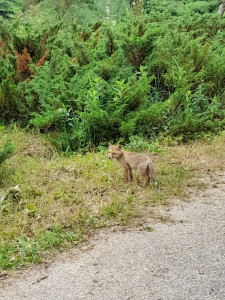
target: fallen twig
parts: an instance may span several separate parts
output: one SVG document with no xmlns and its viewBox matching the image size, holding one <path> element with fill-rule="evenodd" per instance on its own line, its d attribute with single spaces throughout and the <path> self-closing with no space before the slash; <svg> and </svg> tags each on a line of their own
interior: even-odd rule
<svg viewBox="0 0 225 300">
<path fill-rule="evenodd" d="M 43 280 L 47 278 L 48 276 L 47 275 L 39 279 L 35 282 L 31 283 L 33 284 L 38 283 Z"/>
</svg>

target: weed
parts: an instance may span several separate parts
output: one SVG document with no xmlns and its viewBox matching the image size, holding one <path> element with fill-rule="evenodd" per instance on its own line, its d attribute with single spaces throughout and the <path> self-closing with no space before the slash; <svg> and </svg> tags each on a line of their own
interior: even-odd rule
<svg viewBox="0 0 225 300">
<path fill-rule="evenodd" d="M 154 229 L 148 226 L 147 225 L 144 229 L 149 232 L 152 232 L 153 230 Z"/>
</svg>

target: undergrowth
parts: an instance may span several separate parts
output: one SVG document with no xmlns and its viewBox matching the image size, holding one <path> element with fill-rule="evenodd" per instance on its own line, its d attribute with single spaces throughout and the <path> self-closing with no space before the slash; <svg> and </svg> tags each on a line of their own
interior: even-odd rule
<svg viewBox="0 0 225 300">
<path fill-rule="evenodd" d="M 183 1 L 147 0 L 143 1 L 143 12 L 138 14 L 129 10 L 129 0 L 111 1 L 111 18 L 107 19 L 103 9 L 105 1 L 57 1 L 43 0 L 37 5 L 18 14 L 11 20 L 0 18 L 0 122 L 7 124 L 15 121 L 24 126 L 34 127 L 41 132 L 52 134 L 52 142 L 63 152 L 89 151 L 110 140 L 115 142 L 120 139 L 127 144 L 134 135 L 142 136 L 146 139 L 159 136 L 180 137 L 185 141 L 195 140 L 204 133 L 210 132 L 215 134 L 225 129 L 225 92 L 224 88 L 225 74 L 224 58 L 225 22 L 217 12 L 219 4 L 217 0 L 199 1 Z"/>
<path fill-rule="evenodd" d="M 46 137 L 14 127 L 3 130 L 0 137 L 0 147 L 4 145 L 9 136 L 15 146 L 15 152 L 0 168 L 0 270 L 18 268 L 31 263 L 37 263 L 42 261 L 57 250 L 61 251 L 83 241 L 89 233 L 103 227 L 107 227 L 116 224 L 124 226 L 137 226 L 145 223 L 146 211 L 151 215 L 151 207 L 159 205 L 167 205 L 170 197 L 187 197 L 188 189 L 199 188 L 197 178 L 206 174 L 223 168 L 225 157 L 223 149 L 224 139 L 222 134 L 214 138 L 209 137 L 204 141 L 178 145 L 180 142 L 165 138 L 151 143 L 142 138 L 134 137 L 130 143 L 125 148 L 134 151 L 148 152 L 156 165 L 159 187 L 155 188 L 151 183 L 147 188 L 142 188 L 137 174 L 133 183 L 123 181 L 122 170 L 118 163 L 107 159 L 107 148 L 102 146 L 99 152 L 92 152 L 85 155 L 77 154 L 66 156 L 56 151 Z M 10 189 L 18 184 L 20 190 L 18 194 L 13 194 Z"/>
</svg>

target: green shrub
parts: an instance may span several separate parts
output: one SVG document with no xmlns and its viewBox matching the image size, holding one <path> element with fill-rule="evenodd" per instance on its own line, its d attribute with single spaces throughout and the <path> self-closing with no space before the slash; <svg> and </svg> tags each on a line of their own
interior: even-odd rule
<svg viewBox="0 0 225 300">
<path fill-rule="evenodd" d="M 144 14 L 133 17 L 130 12 L 121 12 L 121 7 L 128 7 L 128 1 L 119 2 L 114 1 L 112 11 L 119 13 L 111 16 L 111 20 L 106 20 L 100 4 L 79 4 L 80 12 L 76 9 L 78 2 L 71 5 L 61 1 L 52 4 L 56 12 L 47 7 L 47 1 L 43 1 L 40 5 L 22 15 L 18 15 L 13 21 L 0 21 L 0 103 L 1 119 L 7 123 L 14 121 L 34 127 L 43 132 L 51 132 L 52 140 L 62 151 L 90 150 L 96 147 L 102 142 L 117 140 L 129 141 L 133 135 L 148 138 L 154 137 L 160 134 L 172 136 L 182 136 L 184 141 L 194 138 L 203 132 L 217 132 L 224 129 L 224 90 L 225 66 L 222 62 L 225 54 L 223 47 L 225 36 L 224 32 L 225 26 L 224 20 L 216 13 L 218 1 L 167 1 L 145 0 L 144 5 Z M 88 25 L 80 19 L 84 11 L 88 13 Z M 73 15 L 77 17 L 76 22 L 71 20 Z"/>
<path fill-rule="evenodd" d="M 14 150 L 14 146 L 8 142 L 7 142 L 3 150 L 0 150 L 0 165 L 12 154 Z M 0 127 L 0 132 L 3 128 L 4 127 Z"/>
</svg>

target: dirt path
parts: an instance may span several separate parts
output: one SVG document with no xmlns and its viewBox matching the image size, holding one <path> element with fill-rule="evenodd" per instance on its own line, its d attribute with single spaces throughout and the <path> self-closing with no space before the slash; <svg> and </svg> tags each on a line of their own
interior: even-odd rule
<svg viewBox="0 0 225 300">
<path fill-rule="evenodd" d="M 0 299 L 9 300 L 35 299 L 42 300 L 71 299 L 76 300 L 80 299 L 107 300 L 113 299 L 118 300 L 132 299 L 143 300 L 185 300 L 196 299 L 200 300 L 225 299 L 225 174 L 219 174 L 217 180 L 216 185 L 203 192 L 189 202 L 178 202 L 170 209 L 160 211 L 163 215 L 173 221 L 164 223 L 159 222 L 153 225 L 154 230 L 150 232 L 137 230 L 123 232 L 119 231 L 107 233 L 102 232 L 79 250 L 74 250 L 69 254 L 63 254 L 61 258 L 47 267 L 40 266 L 33 269 L 16 273 L 10 278 L 6 278 L 0 282 Z"/>
</svg>

